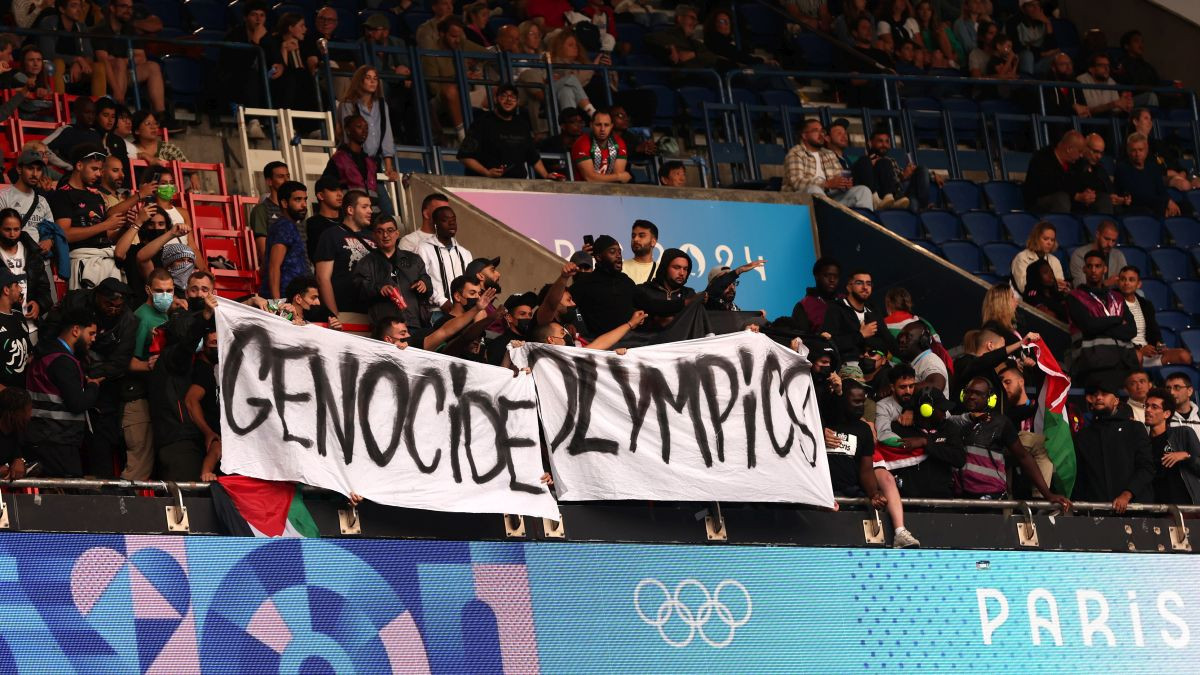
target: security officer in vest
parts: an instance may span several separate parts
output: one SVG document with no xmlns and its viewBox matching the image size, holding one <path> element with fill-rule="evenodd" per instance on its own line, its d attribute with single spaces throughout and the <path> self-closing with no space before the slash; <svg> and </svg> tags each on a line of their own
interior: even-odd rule
<svg viewBox="0 0 1200 675">
<path fill-rule="evenodd" d="M 1006 451 L 1017 459 L 1022 471 L 1047 501 L 1061 505 L 1066 513 L 1072 506 L 1067 498 L 1052 492 L 1045 482 L 1032 457 L 1020 442 L 1016 429 L 1006 415 L 992 414 L 997 405 L 997 395 L 993 392 L 991 383 L 985 377 L 975 377 L 970 380 L 962 391 L 962 400 L 966 413 L 956 419 L 962 425 L 961 438 L 966 451 L 966 463 L 962 469 L 961 486 L 964 497 L 974 499 L 1003 499 L 1008 496 L 1005 457 Z"/>
<path fill-rule="evenodd" d="M 87 411 L 95 406 L 99 397 L 102 378 L 86 377 L 84 360 L 97 335 L 97 320 L 94 313 L 86 309 L 76 309 L 64 314 L 55 339 L 45 339 L 39 342 L 37 355 L 30 367 L 27 378 L 27 387 L 33 402 L 33 415 L 28 432 L 30 448 L 27 459 L 41 461 L 44 475 L 50 477 L 82 477 L 83 471 L 80 451 L 88 429 Z"/>
</svg>

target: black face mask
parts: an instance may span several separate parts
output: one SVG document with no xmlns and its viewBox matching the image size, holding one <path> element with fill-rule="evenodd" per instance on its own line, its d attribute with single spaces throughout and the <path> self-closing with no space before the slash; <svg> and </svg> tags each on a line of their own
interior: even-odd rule
<svg viewBox="0 0 1200 675">
<path fill-rule="evenodd" d="M 847 406 L 846 411 L 851 417 L 851 419 L 861 419 L 865 414 L 865 405 L 863 406 Z"/>
<path fill-rule="evenodd" d="M 566 332 L 563 338 L 565 346 L 575 346 L 575 341 L 573 336 L 570 332 Z"/>
<path fill-rule="evenodd" d="M 557 318 L 558 323 L 565 325 L 574 325 L 576 322 L 577 313 L 575 307 L 561 312 Z"/>
<path fill-rule="evenodd" d="M 465 311 L 471 311 L 477 306 L 478 302 L 478 298 L 470 298 L 465 301 L 463 306 Z"/>
<path fill-rule="evenodd" d="M 7 249 L 15 247 L 19 241 L 19 237 L 17 238 L 0 237 L 0 247 Z"/>
<path fill-rule="evenodd" d="M 526 319 L 520 319 L 516 321 L 515 332 L 521 335 L 528 335 L 533 325 L 533 321 L 530 317 Z"/>
<path fill-rule="evenodd" d="M 188 298 L 187 303 L 188 311 L 199 311 L 203 310 L 205 306 L 205 302 L 204 298 Z"/>
</svg>

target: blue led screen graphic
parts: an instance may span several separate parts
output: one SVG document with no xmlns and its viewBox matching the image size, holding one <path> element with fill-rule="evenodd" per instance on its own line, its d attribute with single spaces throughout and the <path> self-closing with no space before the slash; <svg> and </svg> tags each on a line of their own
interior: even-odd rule
<svg viewBox="0 0 1200 675">
<path fill-rule="evenodd" d="M 0 672 L 214 673 L 235 671 L 327 673 L 370 672 L 490 673 L 497 672 L 832 672 L 913 670 L 943 672 L 1195 672 L 1200 621 L 1200 567 L 1193 556 L 1065 553 L 541 543 L 463 543 L 372 540 L 274 540 L 203 537 L 14 534 L 0 536 Z"/>
</svg>

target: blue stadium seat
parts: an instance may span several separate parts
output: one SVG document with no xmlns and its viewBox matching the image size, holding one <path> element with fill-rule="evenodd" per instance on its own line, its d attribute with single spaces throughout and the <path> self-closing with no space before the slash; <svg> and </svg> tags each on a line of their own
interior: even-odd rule
<svg viewBox="0 0 1200 675">
<path fill-rule="evenodd" d="M 1165 219 L 1164 224 L 1172 239 L 1175 246 L 1186 249 L 1200 244 L 1200 222 L 1193 217 L 1180 216 Z"/>
<path fill-rule="evenodd" d="M 1178 248 L 1165 246 L 1153 249 L 1149 253 L 1160 278 L 1166 281 L 1171 281 L 1179 279 L 1189 279 L 1195 277 L 1191 256 L 1186 252 Z"/>
<path fill-rule="evenodd" d="M 1193 388 L 1200 389 L 1200 372 L 1194 366 L 1178 365 L 1163 366 L 1159 370 L 1159 375 L 1164 380 L 1169 376 L 1176 373 L 1181 373 L 1188 377 L 1192 383 Z"/>
<path fill-rule="evenodd" d="M 204 63 L 185 56 L 168 55 L 161 58 L 163 78 L 167 86 L 170 101 L 176 105 L 183 104 L 196 111 L 199 100 L 205 90 L 206 78 Z"/>
<path fill-rule="evenodd" d="M 645 85 L 636 90 L 650 92 L 655 96 L 656 104 L 653 120 L 654 126 L 664 126 L 668 127 L 672 125 L 678 113 L 678 106 L 676 92 L 667 86 L 659 85 Z"/>
<path fill-rule="evenodd" d="M 1072 249 L 1085 241 L 1081 224 L 1074 215 L 1067 213 L 1049 213 L 1041 216 L 1042 220 L 1052 223 L 1056 230 L 1056 237 L 1060 246 Z"/>
<path fill-rule="evenodd" d="M 1141 290 L 1143 295 L 1154 307 L 1159 312 L 1166 314 L 1165 310 L 1173 310 L 1174 304 L 1171 298 L 1170 288 L 1163 281 L 1156 279 L 1143 279 Z M 1186 319 L 1187 315 L 1179 312 Z"/>
<path fill-rule="evenodd" d="M 803 56 L 805 67 L 815 70 L 830 70 L 834 65 L 833 49 L 829 38 L 817 35 L 807 30 L 798 34 L 793 38 L 795 46 L 798 47 Z M 774 20 L 781 25 L 785 23 L 777 18 Z M 747 5 L 739 5 L 743 8 Z"/>
<path fill-rule="evenodd" d="M 982 192 L 978 185 L 968 180 L 948 180 L 942 187 L 944 198 L 948 202 L 947 206 L 959 214 L 982 208 Z"/>
<path fill-rule="evenodd" d="M 1107 221 L 1118 222 L 1114 216 L 1102 214 L 1084 214 L 1081 219 L 1089 234 L 1089 237 L 1094 240 L 1096 235 L 1097 230 L 1100 224 Z"/>
<path fill-rule="evenodd" d="M 1023 196 L 1020 186 L 1016 183 L 1011 181 L 989 181 L 982 186 L 984 192 L 993 209 L 997 213 L 1003 213 L 1022 210 L 1024 205 Z"/>
<path fill-rule="evenodd" d="M 1195 212 L 1200 212 L 1200 190 L 1194 189 L 1187 192 L 1186 196 L 1191 203 Z"/>
<path fill-rule="evenodd" d="M 994 213 L 987 211 L 973 211 L 962 214 L 961 219 L 964 227 L 971 239 L 980 244 L 984 244 L 1004 240 L 1003 230 L 1000 221 Z"/>
<path fill-rule="evenodd" d="M 903 238 L 911 240 L 921 238 L 920 229 L 916 215 L 910 211 L 902 209 L 888 209 L 877 212 L 879 220 L 886 229 Z"/>
<path fill-rule="evenodd" d="M 1124 255 L 1128 264 L 1138 268 L 1143 279 L 1147 279 L 1152 277 L 1149 257 L 1146 251 L 1139 247 L 1131 245 L 1125 245 L 1117 247 Z"/>
<path fill-rule="evenodd" d="M 1193 359 L 1197 358 L 1196 355 L 1200 355 L 1200 328 L 1189 328 L 1178 333 L 1179 338 L 1183 346 L 1193 354 Z"/>
<path fill-rule="evenodd" d="M 1070 252 L 1060 246 L 1052 253 L 1060 262 L 1061 267 L 1063 270 L 1065 275 L 1069 276 Z"/>
<path fill-rule="evenodd" d="M 941 243 L 941 249 L 946 260 L 972 274 L 987 271 L 983 254 L 979 246 L 973 242 L 960 240 Z"/>
<path fill-rule="evenodd" d="M 1183 311 L 1193 315 L 1200 314 L 1200 281 L 1194 280 L 1182 280 L 1171 283 L 1171 290 Z"/>
<path fill-rule="evenodd" d="M 1152 216 L 1140 215 L 1129 215 L 1122 218 L 1122 224 L 1129 236 L 1130 242 L 1144 248 L 1153 248 L 1162 244 L 1163 240 L 1163 226 L 1160 220 Z"/>
<path fill-rule="evenodd" d="M 732 102 L 736 104 L 759 105 L 759 99 L 755 92 L 742 88 L 733 88 L 731 93 L 732 95 Z"/>
<path fill-rule="evenodd" d="M 1193 322 L 1190 315 L 1181 311 L 1170 309 L 1160 309 L 1156 307 L 1159 310 L 1155 317 L 1160 327 L 1169 328 L 1177 332 L 1191 327 Z M 1151 297 L 1147 295 L 1148 301 Z"/>
<path fill-rule="evenodd" d="M 793 106 L 799 106 L 801 102 L 793 91 L 772 89 L 760 92 L 760 97 L 766 105 L 776 106 L 780 105 Z"/>
<path fill-rule="evenodd" d="M 870 209 L 858 207 L 851 209 L 863 217 L 873 222 L 882 226 L 883 225 L 877 213 Z"/>
<path fill-rule="evenodd" d="M 338 16 L 338 25 L 334 32 L 334 38 L 338 41 L 353 41 L 361 37 L 362 34 L 356 12 L 349 8 L 334 3 L 333 6 Z"/>
<path fill-rule="evenodd" d="M 978 273 L 974 276 L 991 286 L 995 285 L 1003 281 L 1003 278 L 991 273 Z"/>
<path fill-rule="evenodd" d="M 1000 215 L 1000 218 L 1011 240 L 1018 245 L 1024 246 L 1038 220 L 1034 215 L 1026 212 L 1013 212 Z"/>
<path fill-rule="evenodd" d="M 940 247 L 932 242 L 927 240 L 921 239 L 912 242 L 913 244 L 930 252 L 939 257 L 942 257 L 942 251 Z"/>
<path fill-rule="evenodd" d="M 939 210 L 930 210 L 920 213 L 920 221 L 932 241 L 939 243 L 960 238 L 961 234 L 958 216 L 952 212 Z"/>
<path fill-rule="evenodd" d="M 1173 329 L 1160 326 L 1160 332 L 1163 344 L 1168 348 L 1178 348 L 1180 345 L 1180 340 L 1177 332 Z"/>
<path fill-rule="evenodd" d="M 186 0 L 184 7 L 189 18 L 192 29 L 205 28 L 225 31 L 228 26 L 226 7 L 223 3 L 219 3 L 214 0 Z"/>
<path fill-rule="evenodd" d="M 742 33 L 744 42 L 772 50 L 782 45 L 786 22 L 782 20 L 777 12 L 765 5 L 743 3 L 736 5 L 737 21 Z"/>
<path fill-rule="evenodd" d="M 951 97 L 942 99 L 942 108 L 949 113 L 952 127 L 956 136 L 957 142 L 965 144 L 973 144 L 979 140 L 980 123 L 979 106 L 973 99 L 965 98 Z"/>
<path fill-rule="evenodd" d="M 1009 276 L 1013 259 L 1023 248 L 1010 242 L 992 242 L 981 245 L 984 254 L 997 274 L 1003 277 Z"/>
<path fill-rule="evenodd" d="M 625 23 L 617 22 L 616 27 L 619 42 L 626 42 L 630 44 L 631 48 L 631 53 L 642 53 L 646 52 L 645 37 L 649 33 L 649 29 L 638 24 L 632 23 Z"/>
<path fill-rule="evenodd" d="M 703 103 L 718 103 L 720 99 L 717 92 L 705 87 L 687 86 L 678 88 L 678 94 L 685 107 L 688 118 L 694 122 L 701 122 L 704 118 Z M 660 115 L 656 111 L 656 125 Z"/>
<path fill-rule="evenodd" d="M 177 0 L 145 0 L 144 5 L 147 10 L 152 14 L 158 17 L 162 22 L 164 27 L 179 29 L 186 29 L 188 26 L 184 16 L 182 4 Z"/>
</svg>

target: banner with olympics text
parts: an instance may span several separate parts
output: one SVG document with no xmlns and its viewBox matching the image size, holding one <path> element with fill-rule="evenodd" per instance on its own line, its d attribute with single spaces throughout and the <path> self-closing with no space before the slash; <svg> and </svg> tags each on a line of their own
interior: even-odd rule
<svg viewBox="0 0 1200 675">
<path fill-rule="evenodd" d="M 301 482 L 392 506 L 454 512 L 506 513 L 559 519 L 557 504 L 543 483 L 533 377 L 496 367 L 472 363 L 417 349 L 400 350 L 388 344 L 314 326 L 298 326 L 273 315 L 222 299 L 217 314 L 223 471 L 264 479 Z"/>
<path fill-rule="evenodd" d="M 814 387 L 806 359 L 758 333 L 741 333 L 632 349 L 623 354 L 578 348 L 531 344 L 513 350 L 514 361 L 531 368 L 537 388 L 539 413 L 559 496 L 564 501 L 637 499 L 683 501 L 791 502 L 827 507 L 834 505 Z"/>
</svg>

